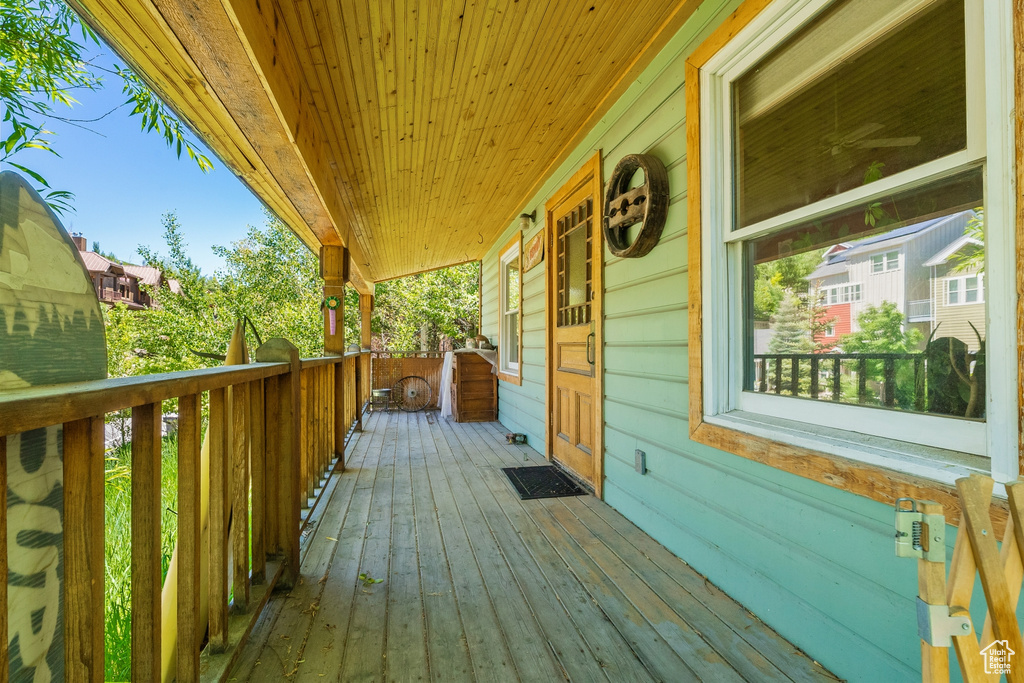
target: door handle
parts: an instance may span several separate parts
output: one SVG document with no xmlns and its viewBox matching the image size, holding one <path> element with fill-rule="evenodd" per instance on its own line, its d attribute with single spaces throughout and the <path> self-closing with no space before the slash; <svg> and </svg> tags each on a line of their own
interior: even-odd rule
<svg viewBox="0 0 1024 683">
<path fill-rule="evenodd" d="M 587 337 L 586 348 L 587 359 L 588 363 L 593 365 L 595 362 L 595 357 L 592 352 L 596 351 L 592 342 L 595 340 L 595 332 L 590 332 Z"/>
</svg>

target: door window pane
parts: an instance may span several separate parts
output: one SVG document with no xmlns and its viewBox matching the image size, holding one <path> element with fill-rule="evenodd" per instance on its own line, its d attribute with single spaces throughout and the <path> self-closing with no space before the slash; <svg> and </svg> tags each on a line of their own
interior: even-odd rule
<svg viewBox="0 0 1024 683">
<path fill-rule="evenodd" d="M 586 302 L 586 242 L 586 233 L 581 226 L 570 232 L 567 238 L 567 248 L 568 256 L 567 260 L 568 282 L 568 306 L 574 306 L 580 305 Z"/>
</svg>

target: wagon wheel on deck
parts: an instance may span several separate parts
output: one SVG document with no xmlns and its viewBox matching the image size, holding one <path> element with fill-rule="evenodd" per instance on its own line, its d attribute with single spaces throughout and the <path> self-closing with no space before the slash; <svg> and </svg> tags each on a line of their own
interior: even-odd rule
<svg viewBox="0 0 1024 683">
<path fill-rule="evenodd" d="M 397 400 L 404 411 L 413 412 L 422 410 L 431 402 L 432 392 L 430 385 L 424 378 L 417 376 L 408 376 L 397 381 L 392 390 L 392 400 Z"/>
</svg>

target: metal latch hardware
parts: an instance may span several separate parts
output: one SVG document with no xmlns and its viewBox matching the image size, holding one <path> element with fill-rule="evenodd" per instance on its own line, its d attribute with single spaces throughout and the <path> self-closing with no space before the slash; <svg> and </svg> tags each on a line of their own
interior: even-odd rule
<svg viewBox="0 0 1024 683">
<path fill-rule="evenodd" d="M 945 520 L 942 514 L 925 514 L 917 511 L 917 502 L 910 498 L 899 498 L 895 505 L 896 557 L 918 558 L 936 562 L 945 562 Z M 909 502 L 909 508 L 903 504 Z"/>
<path fill-rule="evenodd" d="M 969 613 L 965 610 L 957 610 L 957 614 L 950 614 L 950 609 L 946 604 L 934 605 L 927 604 L 918 596 L 917 601 L 918 633 L 921 640 L 934 647 L 950 647 L 952 643 L 951 637 L 968 635 L 972 633 L 972 625 L 969 617 Z"/>
</svg>

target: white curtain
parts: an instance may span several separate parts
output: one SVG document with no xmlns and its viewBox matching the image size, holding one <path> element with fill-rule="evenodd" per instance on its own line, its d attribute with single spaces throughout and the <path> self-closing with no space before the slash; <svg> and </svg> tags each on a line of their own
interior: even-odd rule
<svg viewBox="0 0 1024 683">
<path fill-rule="evenodd" d="M 453 362 L 454 356 L 453 351 L 447 351 L 444 356 L 443 364 L 440 382 L 440 391 L 441 395 L 439 403 L 441 416 L 448 419 L 452 415 L 451 396 L 451 390 Z"/>
</svg>

